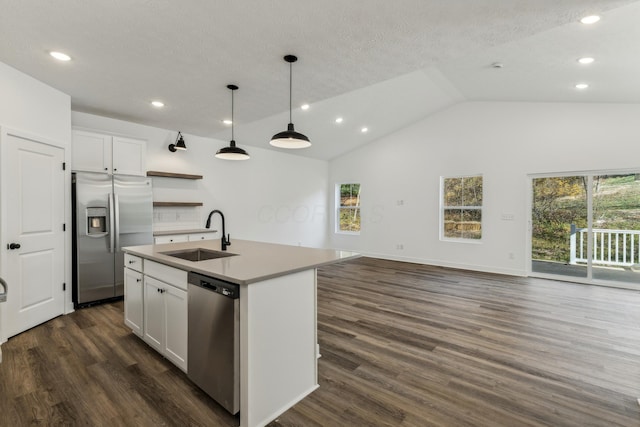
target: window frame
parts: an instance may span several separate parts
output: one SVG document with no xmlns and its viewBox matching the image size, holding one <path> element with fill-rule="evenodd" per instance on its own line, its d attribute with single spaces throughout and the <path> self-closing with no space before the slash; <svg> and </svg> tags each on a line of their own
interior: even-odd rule
<svg viewBox="0 0 640 427">
<path fill-rule="evenodd" d="M 480 173 L 475 174 L 440 176 L 440 210 L 439 233 L 441 241 L 477 244 L 483 243 L 484 235 L 483 231 L 484 219 L 484 175 Z M 466 178 L 480 178 L 482 181 L 482 187 L 481 200 L 482 204 L 478 205 L 445 205 L 445 186 L 446 180 L 453 179 L 464 179 Z M 445 223 L 445 213 L 450 210 L 469 211 L 479 211 L 480 215 L 480 238 L 460 237 L 450 237 L 446 236 Z"/>
<path fill-rule="evenodd" d="M 335 223 L 334 232 L 335 234 L 354 235 L 359 235 L 362 229 L 362 206 L 361 208 L 360 198 L 362 190 L 362 183 L 351 181 L 344 181 L 335 184 L 335 208 L 334 217 Z M 341 226 L 340 215 L 342 209 L 347 209 L 360 210 L 359 217 L 360 215 L 360 230 L 355 231 L 349 230 L 343 230 L 339 227 Z M 343 206 L 341 202 L 341 187 L 344 185 L 359 185 L 358 197 L 358 202 L 357 206 Z"/>
</svg>

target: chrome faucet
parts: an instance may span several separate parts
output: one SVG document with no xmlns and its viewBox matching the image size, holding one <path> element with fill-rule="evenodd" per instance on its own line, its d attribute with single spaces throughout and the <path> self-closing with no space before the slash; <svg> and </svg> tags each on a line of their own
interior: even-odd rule
<svg viewBox="0 0 640 427">
<path fill-rule="evenodd" d="M 214 213 L 218 213 L 221 217 L 222 226 L 221 249 L 222 251 L 226 251 L 227 246 L 231 246 L 230 239 L 230 235 L 225 236 L 225 221 L 223 213 L 219 210 L 216 209 L 211 211 L 208 216 L 205 227 L 209 230 L 211 223 L 211 218 Z"/>
</svg>

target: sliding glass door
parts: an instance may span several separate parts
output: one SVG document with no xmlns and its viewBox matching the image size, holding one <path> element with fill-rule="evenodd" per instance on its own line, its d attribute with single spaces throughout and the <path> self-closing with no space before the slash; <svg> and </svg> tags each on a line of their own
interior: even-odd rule
<svg viewBox="0 0 640 427">
<path fill-rule="evenodd" d="M 593 176 L 592 190 L 593 196 L 593 226 L 591 232 L 593 244 L 592 256 L 593 278 L 597 280 L 616 281 L 640 284 L 640 174 L 626 174 L 622 175 L 601 175 Z"/>
<path fill-rule="evenodd" d="M 640 173 L 608 174 L 591 174 L 564 176 L 532 177 L 531 246 L 531 271 L 534 276 L 561 276 L 567 279 L 588 283 L 593 282 L 640 286 Z"/>
</svg>

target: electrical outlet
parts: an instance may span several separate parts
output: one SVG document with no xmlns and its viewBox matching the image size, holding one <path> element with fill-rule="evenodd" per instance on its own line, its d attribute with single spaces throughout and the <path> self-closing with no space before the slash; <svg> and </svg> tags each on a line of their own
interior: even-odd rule
<svg viewBox="0 0 640 427">
<path fill-rule="evenodd" d="M 398 206 L 403 206 L 404 204 L 404 200 L 402 199 L 396 201 L 397 205 Z"/>
<path fill-rule="evenodd" d="M 404 249 L 403 244 L 397 244 L 396 247 L 397 250 L 402 250 Z"/>
</svg>

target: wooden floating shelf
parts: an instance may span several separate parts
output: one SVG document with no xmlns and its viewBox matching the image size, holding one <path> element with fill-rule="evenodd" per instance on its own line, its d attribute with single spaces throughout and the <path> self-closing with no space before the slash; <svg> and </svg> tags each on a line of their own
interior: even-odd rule
<svg viewBox="0 0 640 427">
<path fill-rule="evenodd" d="M 147 177 L 163 177 L 172 178 L 187 179 L 194 180 L 203 179 L 202 175 L 185 174 L 179 173 L 166 172 L 158 171 L 147 171 Z"/>
<path fill-rule="evenodd" d="M 192 207 L 203 206 L 203 202 L 162 202 L 156 201 L 158 202 L 153 202 L 153 206 L 156 207 Z"/>
</svg>

